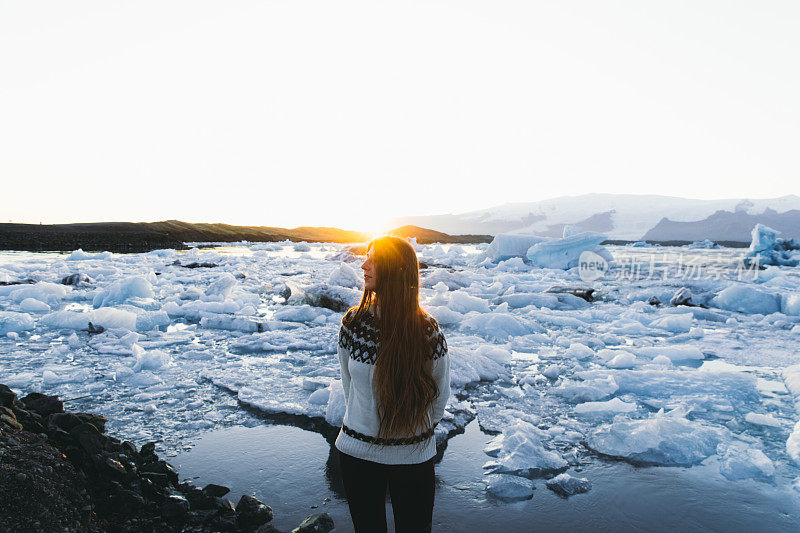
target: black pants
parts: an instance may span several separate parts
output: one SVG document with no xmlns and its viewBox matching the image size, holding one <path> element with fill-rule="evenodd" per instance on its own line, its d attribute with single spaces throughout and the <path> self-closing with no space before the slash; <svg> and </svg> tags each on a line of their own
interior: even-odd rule
<svg viewBox="0 0 800 533">
<path fill-rule="evenodd" d="M 419 464 L 388 465 L 365 460 L 348 455 L 338 450 L 342 478 L 350 512 L 356 533 L 381 533 L 387 531 L 385 500 L 387 484 L 391 499 L 396 533 L 418 533 L 431 531 L 435 489 L 434 482 L 434 458 Z"/>
</svg>

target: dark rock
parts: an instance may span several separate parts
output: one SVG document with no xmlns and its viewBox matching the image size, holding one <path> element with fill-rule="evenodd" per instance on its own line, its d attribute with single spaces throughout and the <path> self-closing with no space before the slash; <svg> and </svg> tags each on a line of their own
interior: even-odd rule
<svg viewBox="0 0 800 533">
<path fill-rule="evenodd" d="M 328 514 L 323 512 L 324 513 L 313 514 L 308 517 L 296 528 L 291 533 L 327 533 L 334 528 L 334 521 Z"/>
<path fill-rule="evenodd" d="M 656 296 L 651 296 L 647 301 L 648 304 L 653 306 L 657 306 L 661 304 L 661 303 L 660 299 Z"/>
<path fill-rule="evenodd" d="M 102 463 L 105 468 L 105 472 L 114 477 L 122 479 L 128 477 L 128 472 L 122 463 L 111 457 L 107 456 L 103 458 Z"/>
<path fill-rule="evenodd" d="M 257 529 L 256 529 L 255 533 L 283 533 L 281 530 L 277 529 L 274 525 L 270 524 L 263 524 Z"/>
<path fill-rule="evenodd" d="M 13 429 L 18 430 L 23 429 L 23 426 L 15 419 L 17 418 L 10 417 L 4 414 L 0 415 L 0 422 Z"/>
<path fill-rule="evenodd" d="M 66 431 L 70 431 L 77 426 L 81 424 L 86 423 L 93 425 L 102 434 L 105 430 L 106 417 L 90 413 L 55 413 L 48 416 L 46 420 L 49 427 L 56 427 Z"/>
<path fill-rule="evenodd" d="M 7 282 L 3 281 L 0 281 L 0 286 L 18 285 L 23 284 L 32 284 L 36 283 L 36 281 L 32 279 L 28 279 L 24 280 L 19 280 Z"/>
<path fill-rule="evenodd" d="M 273 517 L 273 512 L 271 508 L 252 496 L 247 495 L 243 495 L 240 499 L 236 507 L 237 522 L 242 526 L 257 526 L 271 521 Z"/>
<path fill-rule="evenodd" d="M 230 515 L 228 516 L 216 515 L 210 524 L 212 531 L 216 531 L 233 532 L 239 530 L 236 520 L 235 516 Z"/>
<path fill-rule="evenodd" d="M 226 498 L 216 498 L 216 507 L 221 515 L 233 515 L 235 512 L 235 507 L 233 503 L 230 499 Z"/>
<path fill-rule="evenodd" d="M 96 326 L 91 322 L 88 323 L 88 328 L 86 329 L 81 330 L 81 331 L 85 331 L 89 333 L 90 334 L 97 334 L 102 333 L 106 330 L 105 329 L 104 327 L 100 325 Z"/>
<path fill-rule="evenodd" d="M 63 403 L 59 400 L 57 396 L 51 396 L 39 393 L 31 393 L 20 400 L 26 410 L 32 411 L 44 417 L 54 413 L 63 413 Z"/>
<path fill-rule="evenodd" d="M 37 412 L 26 410 L 20 407 L 13 407 L 12 410 L 18 422 L 22 425 L 24 430 L 34 433 L 40 433 L 45 432 L 45 428 L 42 422 L 42 418 Z"/>
<path fill-rule="evenodd" d="M 139 457 L 139 453 L 136 448 L 134 444 L 129 441 L 124 441 L 121 445 L 123 452 L 129 457 L 135 460 Z"/>
<path fill-rule="evenodd" d="M 3 384 L 0 384 L 0 406 L 11 408 L 18 404 L 17 395 L 7 386 Z"/>
<path fill-rule="evenodd" d="M 202 490 L 207 494 L 216 498 L 220 498 L 224 496 L 230 492 L 230 489 L 224 486 L 213 484 L 207 484 Z"/>
<path fill-rule="evenodd" d="M 183 496 L 176 494 L 169 494 L 161 504 L 161 512 L 163 517 L 170 522 L 179 522 L 186 518 L 190 508 L 188 500 Z"/>
<path fill-rule="evenodd" d="M 120 489 L 114 496 L 115 503 L 127 510 L 138 510 L 146 507 L 147 503 L 142 495 L 132 490 L 126 489 Z"/>
<path fill-rule="evenodd" d="M 145 471 L 140 471 L 140 476 L 143 478 L 148 480 L 158 487 L 167 487 L 170 483 L 170 479 L 166 474 L 162 473 L 153 472 Z"/>
<path fill-rule="evenodd" d="M 186 264 L 181 264 L 177 259 L 177 265 L 175 266 L 180 266 L 186 268 L 192 269 L 199 268 L 211 268 L 219 266 L 213 263 L 203 262 L 194 262 Z M 175 263 L 172 264 L 175 265 Z"/>
<path fill-rule="evenodd" d="M 140 454 L 144 459 L 151 456 L 155 456 L 155 442 L 151 442 L 144 444 L 141 448 Z"/>
<path fill-rule="evenodd" d="M 179 475 L 176 470 L 164 460 L 159 460 L 154 462 L 149 462 L 141 466 L 140 471 L 143 475 L 146 473 L 153 473 L 166 475 L 167 479 L 177 486 Z"/>
<path fill-rule="evenodd" d="M 87 423 L 82 423 L 72 429 L 69 433 L 84 452 L 90 456 L 98 454 L 103 450 L 103 437 L 94 425 Z"/>
<path fill-rule="evenodd" d="M 595 301 L 594 294 L 595 290 L 591 289 L 573 288 L 561 286 L 554 286 L 550 288 L 545 292 L 552 293 L 562 294 L 564 293 L 573 295 L 583 299 L 588 302 L 592 302 Z"/>
<path fill-rule="evenodd" d="M 692 294 L 690 289 L 686 287 L 682 287 L 674 294 L 669 303 L 674 306 L 693 306 L 692 299 Z"/>
<path fill-rule="evenodd" d="M 83 284 L 89 284 L 95 281 L 86 274 L 79 273 L 75 273 L 70 275 L 66 276 L 61 280 L 61 284 L 68 285 L 72 285 L 77 286 Z"/>
</svg>

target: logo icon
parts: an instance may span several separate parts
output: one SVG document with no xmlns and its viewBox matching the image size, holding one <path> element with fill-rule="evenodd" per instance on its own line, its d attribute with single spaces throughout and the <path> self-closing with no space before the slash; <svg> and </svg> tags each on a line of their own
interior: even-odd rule
<svg viewBox="0 0 800 533">
<path fill-rule="evenodd" d="M 580 254 L 578 264 L 578 274 L 581 280 L 585 282 L 591 282 L 601 278 L 605 275 L 609 268 L 608 263 L 601 255 L 589 250 L 585 250 Z"/>
</svg>

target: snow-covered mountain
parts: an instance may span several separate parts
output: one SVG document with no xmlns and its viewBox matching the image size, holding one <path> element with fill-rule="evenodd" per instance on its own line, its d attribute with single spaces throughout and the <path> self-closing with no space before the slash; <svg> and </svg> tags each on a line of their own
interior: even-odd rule
<svg viewBox="0 0 800 533">
<path fill-rule="evenodd" d="M 574 225 L 587 230 L 603 232 L 611 239 L 640 240 L 658 225 L 658 240 L 700 240 L 706 238 L 717 240 L 749 240 L 749 234 L 742 235 L 740 227 L 752 227 L 763 213 L 770 220 L 786 218 L 784 226 L 791 229 L 800 218 L 790 211 L 800 210 L 800 196 L 789 195 L 771 199 L 749 199 L 737 198 L 714 200 L 702 200 L 654 195 L 611 194 L 592 193 L 578 196 L 566 196 L 534 202 L 513 203 L 460 214 L 406 217 L 394 219 L 392 225 L 415 225 L 451 234 L 477 234 L 518 233 L 560 237 L 565 225 Z M 730 236 L 722 228 L 714 227 L 712 216 L 720 211 L 728 213 L 732 219 L 742 218 L 742 224 L 728 224 Z"/>
</svg>

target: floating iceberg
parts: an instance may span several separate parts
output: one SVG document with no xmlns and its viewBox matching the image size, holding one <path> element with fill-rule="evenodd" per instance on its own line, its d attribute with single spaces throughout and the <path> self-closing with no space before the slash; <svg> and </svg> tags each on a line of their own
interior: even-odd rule
<svg viewBox="0 0 800 533">
<path fill-rule="evenodd" d="M 487 492 L 500 499 L 506 501 L 517 501 L 529 499 L 533 496 L 533 492 L 535 487 L 532 481 L 528 479 L 514 475 L 500 474 L 490 474 L 485 476 L 484 480 L 486 484 L 486 488 Z"/>
<path fill-rule="evenodd" d="M 752 238 L 748 253 L 744 260 L 745 264 L 794 266 L 800 265 L 800 243 L 795 239 L 785 239 L 777 237 L 780 232 L 761 224 L 756 224 L 751 233 Z"/>
<path fill-rule="evenodd" d="M 562 473 L 547 481 L 546 486 L 551 490 L 557 494 L 564 497 L 587 492 L 591 490 L 592 484 L 588 479 L 574 477 L 566 473 Z"/>
<path fill-rule="evenodd" d="M 759 449 L 748 447 L 741 443 L 723 444 L 718 445 L 717 453 L 720 457 L 720 472 L 728 479 L 732 481 L 751 479 L 766 481 L 772 478 L 775 473 L 774 463 Z"/>
<path fill-rule="evenodd" d="M 507 260 L 516 257 L 524 257 L 527 251 L 536 244 L 548 240 L 548 238 L 531 235 L 497 234 L 485 251 L 486 256 L 497 262 Z"/>
<path fill-rule="evenodd" d="M 686 419 L 683 412 L 676 410 L 664 413 L 663 409 L 652 417 L 640 420 L 632 420 L 621 416 L 612 423 L 601 426 L 590 435 L 586 442 L 589 448 L 602 454 L 627 460 L 634 463 L 674 466 L 688 466 L 697 464 L 716 452 L 717 446 L 730 438 L 720 429 Z"/>
<path fill-rule="evenodd" d="M 710 301 L 711 305 L 725 310 L 751 314 L 757 313 L 766 315 L 780 311 L 780 296 L 742 284 L 737 284 L 726 287 Z"/>
<path fill-rule="evenodd" d="M 534 266 L 557 269 L 567 269 L 575 267 L 582 252 L 588 250 L 594 251 L 599 244 L 606 240 L 606 236 L 595 232 L 582 232 L 558 239 L 554 239 L 537 243 L 530 247 L 526 253 L 526 257 Z"/>
<path fill-rule="evenodd" d="M 0 335 L 6 335 L 9 333 L 18 333 L 35 329 L 34 328 L 34 322 L 31 316 L 26 313 L 20 313 L 8 311 L 0 311 Z"/>
</svg>

